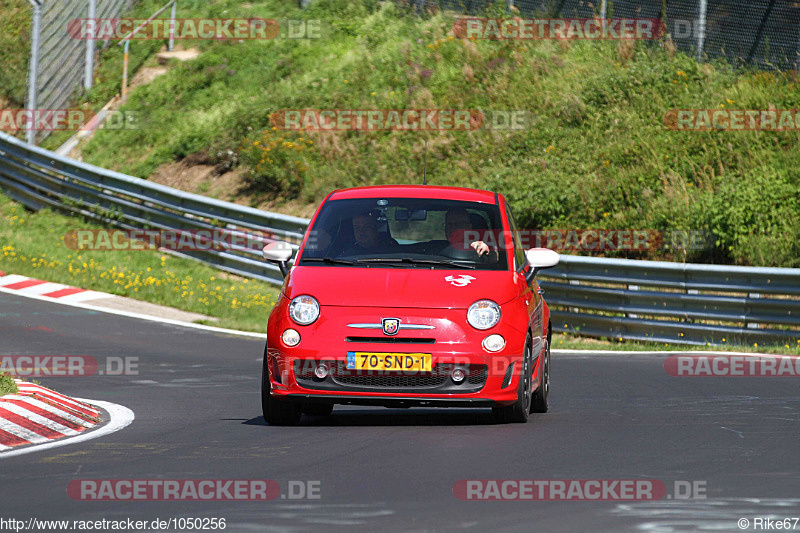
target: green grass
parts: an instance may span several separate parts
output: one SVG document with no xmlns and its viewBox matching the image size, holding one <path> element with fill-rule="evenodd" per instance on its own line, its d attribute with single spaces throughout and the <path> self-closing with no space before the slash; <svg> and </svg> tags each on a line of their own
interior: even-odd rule
<svg viewBox="0 0 800 533">
<path fill-rule="evenodd" d="M 274 285 L 229 275 L 194 261 L 151 251 L 87 251 L 71 250 L 64 245 L 63 238 L 68 231 L 78 229 L 101 228 L 99 225 L 45 210 L 35 213 L 28 212 L 19 204 L 0 194 L 0 270 L 13 273 L 110 293 L 215 317 L 220 320 L 208 323 L 216 326 L 249 331 L 265 332 L 267 319 L 280 291 Z"/>
<path fill-rule="evenodd" d="M 797 132 L 679 132 L 665 129 L 664 114 L 676 108 L 790 109 L 800 107 L 800 85 L 791 74 L 735 71 L 721 63 L 703 64 L 664 45 L 587 41 L 473 42 L 452 38 L 452 20 L 445 13 L 423 18 L 410 15 L 393 3 L 368 0 L 316 0 L 306 12 L 275 0 L 247 2 L 219 1 L 181 3 L 179 16 L 254 16 L 323 19 L 322 39 L 227 42 L 181 41 L 182 46 L 198 46 L 204 53 L 133 92 L 124 108 L 142 114 L 140 131 L 100 131 L 82 151 L 86 161 L 145 178 L 161 165 L 205 150 L 215 156 L 231 150 L 248 170 L 253 192 L 283 202 L 317 203 L 331 189 L 358 185 L 421 182 L 423 139 L 429 139 L 429 183 L 489 188 L 508 196 L 521 226 L 527 228 L 680 229 L 709 230 L 715 237 L 715 249 L 705 252 L 628 254 L 635 258 L 791 267 L 800 265 L 800 153 Z M 269 115 L 279 109 L 359 109 L 446 108 L 530 111 L 534 126 L 522 131 L 436 132 L 283 132 L 274 130 Z M 93 94 L 113 91 L 119 53 L 113 46 L 104 56 L 102 69 L 109 74 Z"/>
<path fill-rule="evenodd" d="M 0 107 L 7 108 L 24 108 L 28 62 L 30 50 L 31 6 L 27 0 L 0 0 L 0 28 Z"/>
<path fill-rule="evenodd" d="M 592 350 L 603 351 L 607 350 L 620 351 L 708 351 L 739 352 L 796 355 L 800 356 L 800 343 L 789 345 L 766 346 L 758 344 L 748 345 L 738 345 L 732 344 L 699 346 L 674 343 L 663 343 L 643 342 L 602 338 L 593 338 L 579 337 L 564 333 L 554 333 L 552 339 L 552 348 L 564 350 Z"/>
<path fill-rule="evenodd" d="M 0 397 L 9 394 L 14 394 L 18 392 L 18 389 L 12 377 L 4 374 L 0 374 Z"/>
</svg>

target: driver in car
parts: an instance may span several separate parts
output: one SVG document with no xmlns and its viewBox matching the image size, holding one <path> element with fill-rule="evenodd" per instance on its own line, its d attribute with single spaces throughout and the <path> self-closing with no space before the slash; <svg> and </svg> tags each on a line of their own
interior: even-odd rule
<svg viewBox="0 0 800 533">
<path fill-rule="evenodd" d="M 464 249 L 466 231 L 474 229 L 468 212 L 462 208 L 452 208 L 446 213 L 445 222 L 445 233 L 451 245 L 460 249 Z M 470 247 L 476 251 L 480 257 L 491 252 L 490 248 L 483 240 L 478 240 L 470 243 Z"/>
<path fill-rule="evenodd" d="M 346 251 L 346 255 L 372 254 L 390 251 L 393 245 L 397 245 L 396 241 L 390 237 L 381 235 L 378 229 L 377 213 L 370 211 L 354 215 L 352 219 L 352 226 L 355 243 Z"/>
</svg>

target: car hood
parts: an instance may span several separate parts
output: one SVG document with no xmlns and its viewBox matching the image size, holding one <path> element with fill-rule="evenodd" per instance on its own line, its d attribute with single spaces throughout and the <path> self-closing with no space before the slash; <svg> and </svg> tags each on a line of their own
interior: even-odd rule
<svg viewBox="0 0 800 533">
<path fill-rule="evenodd" d="M 515 285 L 523 278 L 508 271 L 494 271 L 397 268 L 374 268 L 315 266 L 295 266 L 290 270 L 283 287 L 284 294 L 290 299 L 305 293 L 316 298 L 322 306 L 433 308 L 465 309 L 479 299 L 490 299 L 501 305 L 513 299 L 521 289 Z"/>
</svg>

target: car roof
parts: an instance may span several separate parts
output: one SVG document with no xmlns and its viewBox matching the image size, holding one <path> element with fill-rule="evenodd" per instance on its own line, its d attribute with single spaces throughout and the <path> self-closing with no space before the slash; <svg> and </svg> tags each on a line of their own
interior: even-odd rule
<svg viewBox="0 0 800 533">
<path fill-rule="evenodd" d="M 329 200 L 390 197 L 425 198 L 444 199 L 496 204 L 496 194 L 489 191 L 469 188 L 425 185 L 383 185 L 381 186 L 367 186 L 336 190 L 331 195 Z"/>
</svg>

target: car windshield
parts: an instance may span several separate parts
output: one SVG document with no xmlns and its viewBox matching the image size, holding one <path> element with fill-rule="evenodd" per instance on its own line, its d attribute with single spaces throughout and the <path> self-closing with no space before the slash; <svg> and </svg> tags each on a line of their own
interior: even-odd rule
<svg viewBox="0 0 800 533">
<path fill-rule="evenodd" d="M 492 270 L 505 270 L 507 266 L 506 246 L 497 242 L 502 232 L 502 223 L 498 206 L 474 202 L 417 198 L 370 198 L 358 199 L 331 200 L 325 203 L 312 227 L 298 264 L 345 267 L 426 268 Z"/>
</svg>

